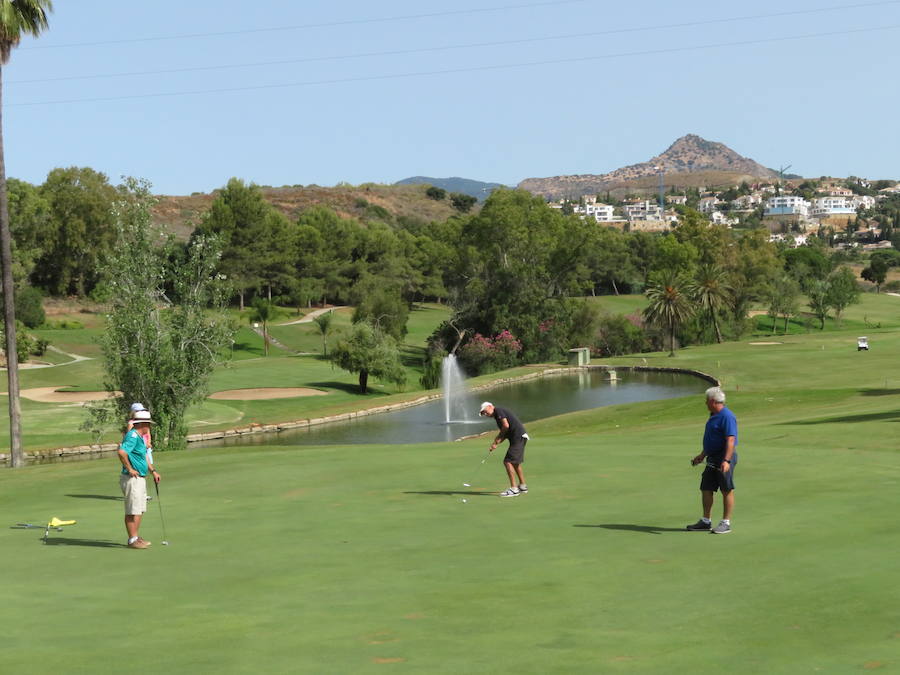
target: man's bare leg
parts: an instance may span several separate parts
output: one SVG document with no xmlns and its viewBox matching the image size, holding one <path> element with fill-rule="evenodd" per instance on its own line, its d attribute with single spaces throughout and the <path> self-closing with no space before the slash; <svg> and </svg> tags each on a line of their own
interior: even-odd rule
<svg viewBox="0 0 900 675">
<path fill-rule="evenodd" d="M 504 462 L 504 465 L 507 472 L 510 485 L 513 488 L 517 488 L 516 477 L 516 470 L 513 464 L 509 462 Z"/>
<path fill-rule="evenodd" d="M 734 493 L 733 489 L 723 493 L 723 519 L 730 521 L 733 509 L 734 503 Z"/>
<path fill-rule="evenodd" d="M 702 491 L 702 497 L 703 515 L 708 521 L 711 517 L 711 513 L 714 499 L 714 493 L 711 491 Z"/>
</svg>

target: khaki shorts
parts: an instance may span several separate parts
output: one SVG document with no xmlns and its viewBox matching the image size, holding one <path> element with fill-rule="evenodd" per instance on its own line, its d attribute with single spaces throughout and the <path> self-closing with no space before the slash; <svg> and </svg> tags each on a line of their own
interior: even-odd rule
<svg viewBox="0 0 900 675">
<path fill-rule="evenodd" d="M 146 510 L 147 499 L 146 482 L 145 477 L 132 477 L 128 475 L 120 475 L 120 487 L 124 496 L 125 510 L 125 515 L 142 515 Z"/>
</svg>

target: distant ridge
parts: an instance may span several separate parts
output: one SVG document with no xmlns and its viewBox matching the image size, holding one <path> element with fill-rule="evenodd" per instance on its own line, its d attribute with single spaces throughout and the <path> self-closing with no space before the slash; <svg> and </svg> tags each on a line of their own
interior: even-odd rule
<svg viewBox="0 0 900 675">
<path fill-rule="evenodd" d="M 438 178 L 422 176 L 416 176 L 401 180 L 396 182 L 395 185 L 419 184 L 427 184 L 447 190 L 449 192 L 457 192 L 472 196 L 481 201 L 487 198 L 494 189 L 507 186 L 499 183 L 484 182 L 475 180 L 457 177 L 443 178 Z"/>
<path fill-rule="evenodd" d="M 605 174 L 591 175 L 558 176 L 550 178 L 528 178 L 519 183 L 519 188 L 553 199 L 564 197 L 576 198 L 588 194 L 594 194 L 609 190 L 626 188 L 631 181 L 645 185 L 648 178 L 656 176 L 661 166 L 666 176 L 666 185 L 672 185 L 673 175 L 712 172 L 718 179 L 736 183 L 753 178 L 776 178 L 778 174 L 751 159 L 745 158 L 721 143 L 710 141 L 693 134 L 688 134 L 676 140 L 665 152 L 644 162 L 624 167 Z"/>
</svg>

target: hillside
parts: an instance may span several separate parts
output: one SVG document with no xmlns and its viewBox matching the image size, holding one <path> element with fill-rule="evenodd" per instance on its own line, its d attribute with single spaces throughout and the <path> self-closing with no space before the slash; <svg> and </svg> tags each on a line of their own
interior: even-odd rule
<svg viewBox="0 0 900 675">
<path fill-rule="evenodd" d="M 335 210 L 340 216 L 368 220 L 392 221 L 401 218 L 427 222 L 445 220 L 456 212 L 448 200 L 436 201 L 425 196 L 426 185 L 396 185 L 364 184 L 359 186 L 320 187 L 316 186 L 300 187 L 261 188 L 266 199 L 293 220 L 304 210 L 317 205 L 323 205 Z M 216 195 L 196 193 L 189 196 L 158 196 L 159 201 L 154 210 L 154 221 L 182 239 L 187 239 L 201 217 L 209 208 Z"/>
<path fill-rule="evenodd" d="M 608 173 L 597 175 L 589 174 L 525 179 L 517 187 L 553 199 L 567 197 L 572 198 L 609 191 L 618 193 L 647 191 L 648 187 L 657 185 L 659 168 L 663 169 L 666 188 L 677 187 L 721 186 L 741 183 L 745 180 L 770 179 L 778 176 L 775 172 L 750 159 L 743 157 L 723 144 L 706 140 L 692 133 L 676 140 L 666 151 L 644 162 L 620 168 Z"/>
<path fill-rule="evenodd" d="M 444 189 L 450 192 L 457 192 L 472 196 L 482 202 L 493 190 L 505 186 L 499 183 L 486 182 L 457 177 L 443 178 L 437 178 L 422 176 L 416 176 L 397 181 L 394 185 L 414 185 L 423 184 L 430 185 Z"/>
</svg>

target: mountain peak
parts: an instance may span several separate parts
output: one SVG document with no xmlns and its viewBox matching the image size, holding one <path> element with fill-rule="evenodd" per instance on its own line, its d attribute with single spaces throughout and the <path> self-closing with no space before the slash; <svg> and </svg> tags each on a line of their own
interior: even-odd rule
<svg viewBox="0 0 900 675">
<path fill-rule="evenodd" d="M 520 182 L 519 187 L 535 193 L 554 198 L 563 197 L 573 197 L 600 192 L 633 181 L 657 175 L 661 169 L 666 175 L 708 172 L 720 172 L 733 175 L 737 182 L 749 178 L 774 178 L 778 174 L 752 160 L 742 156 L 721 143 L 707 140 L 695 134 L 688 134 L 679 138 L 662 153 L 645 162 L 624 167 L 602 175 L 559 176 L 552 178 L 530 178 Z"/>
</svg>

